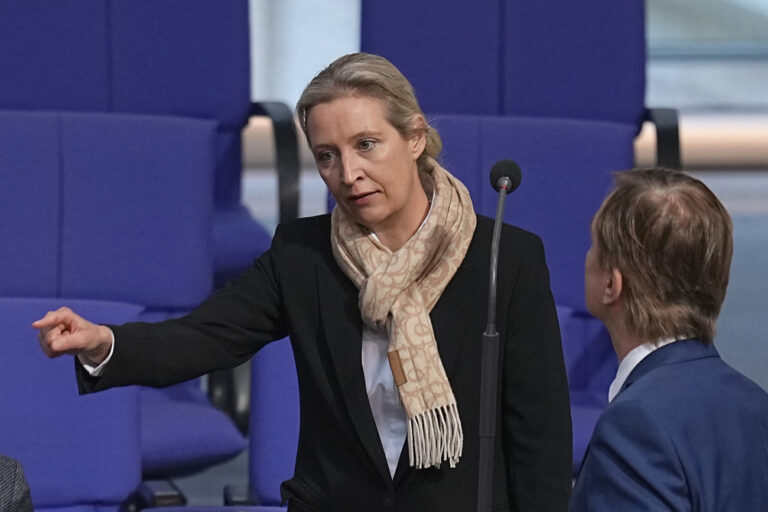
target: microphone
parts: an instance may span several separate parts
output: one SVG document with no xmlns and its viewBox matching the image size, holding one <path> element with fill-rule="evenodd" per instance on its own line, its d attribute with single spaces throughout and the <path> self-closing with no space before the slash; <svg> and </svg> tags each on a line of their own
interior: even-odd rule
<svg viewBox="0 0 768 512">
<path fill-rule="evenodd" d="M 499 335 L 495 327 L 498 256 L 499 241 L 506 195 L 517 189 L 521 181 L 521 171 L 519 165 L 511 160 L 506 159 L 498 162 L 491 169 L 490 178 L 491 184 L 499 195 L 491 245 L 490 266 L 489 297 L 486 329 L 482 337 L 481 366 L 481 379 L 479 424 L 478 512 L 491 512 L 491 506 L 493 471 L 493 451 L 495 432 Z"/>
<path fill-rule="evenodd" d="M 491 170 L 490 179 L 492 187 L 498 192 L 503 188 L 509 193 L 515 191 L 521 183 L 521 169 L 517 163 L 508 159 L 503 159 L 496 163 Z"/>
</svg>

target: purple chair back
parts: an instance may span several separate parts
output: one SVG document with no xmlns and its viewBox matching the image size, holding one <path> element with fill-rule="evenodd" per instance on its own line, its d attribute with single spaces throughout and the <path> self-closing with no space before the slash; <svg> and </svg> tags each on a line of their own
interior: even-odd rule
<svg viewBox="0 0 768 512">
<path fill-rule="evenodd" d="M 470 2 L 435 0 L 417 2 L 362 0 L 361 47 L 363 51 L 381 55 L 391 60 L 414 85 L 424 112 L 439 114 L 504 115 L 535 116 L 597 120 L 629 124 L 639 129 L 644 110 L 645 58 L 644 4 L 643 0 L 575 2 L 564 0 L 541 0 L 534 2 L 515 0 L 491 0 L 479 8 Z"/>
</svg>

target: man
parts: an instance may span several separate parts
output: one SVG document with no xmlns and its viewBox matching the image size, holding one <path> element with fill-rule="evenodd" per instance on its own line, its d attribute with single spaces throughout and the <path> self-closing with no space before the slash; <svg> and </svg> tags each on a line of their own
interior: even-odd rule
<svg viewBox="0 0 768 512">
<path fill-rule="evenodd" d="M 0 455 L 0 512 L 32 512 L 33 509 L 29 490 L 20 464 L 16 460 Z"/>
<path fill-rule="evenodd" d="M 724 207 L 704 184 L 682 173 L 650 168 L 617 174 L 617 185 L 596 214 L 592 227 L 593 243 L 585 262 L 585 290 L 587 307 L 608 328 L 620 365 L 608 395 L 611 402 L 597 423 L 571 498 L 569 511 L 747 511 L 768 510 L 768 394 L 721 360 L 713 344 L 716 322 L 726 291 L 732 252 L 732 222 Z"/>
</svg>

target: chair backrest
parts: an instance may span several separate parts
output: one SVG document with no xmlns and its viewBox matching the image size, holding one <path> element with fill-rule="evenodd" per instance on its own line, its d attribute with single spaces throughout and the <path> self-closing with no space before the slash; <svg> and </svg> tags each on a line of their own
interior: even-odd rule
<svg viewBox="0 0 768 512">
<path fill-rule="evenodd" d="M 602 322 L 585 312 L 558 305 L 557 312 L 561 333 L 563 352 L 569 386 L 572 393 L 576 391 L 594 394 L 601 398 L 603 407 L 607 402 L 607 390 L 616 374 L 618 362 L 610 341 L 610 337 Z"/>
<path fill-rule="evenodd" d="M 391 60 L 413 84 L 425 112 L 439 114 L 510 115 L 557 117 L 598 120 L 630 124 L 639 129 L 643 118 L 645 83 L 645 20 L 643 0 L 572 2 L 565 0 L 492 0 L 479 5 L 459 0 L 390 1 L 362 0 L 361 47 L 364 51 L 381 55 Z"/>
<path fill-rule="evenodd" d="M 125 502 L 138 487 L 141 475 L 138 390 L 132 386 L 86 396 L 79 396 L 74 376 L 72 356 L 50 360 L 43 355 L 30 324 L 50 310 L 67 304 L 94 321 L 106 323 L 120 323 L 137 319 L 141 306 L 119 303 L 54 299 L 0 298 L 0 337 L 3 353 L 0 363 L 1 388 L 0 401 L 0 452 L 18 459 L 23 466 L 36 510 L 63 508 L 67 510 L 95 510 Z"/>
<path fill-rule="evenodd" d="M 212 286 L 212 255 L 210 227 L 213 206 L 210 191 L 212 180 L 216 123 L 192 119 L 112 114 L 86 114 L 0 111 L 0 211 L 5 222 L 0 223 L 0 262 L 0 296 L 70 297 L 122 301 L 140 304 L 166 315 L 195 306 L 210 294 Z"/>
<path fill-rule="evenodd" d="M 167 0 L 149 3 L 126 0 L 63 0 L 59 2 L 0 0 L 0 47 L 14 50 L 0 53 L 0 109 L 101 111 L 204 118 L 217 121 L 215 192 L 217 205 L 237 205 L 240 199 L 241 133 L 250 111 L 250 82 L 248 0 Z"/>
<path fill-rule="evenodd" d="M 250 487 L 263 505 L 281 505 L 280 484 L 293 477 L 299 434 L 299 394 L 295 363 L 288 338 L 268 344 L 253 357 L 251 365 L 252 373 L 249 446 L 249 481 Z"/>
<path fill-rule="evenodd" d="M 505 221 L 527 229 L 542 237 L 546 251 L 553 293 L 557 304 L 584 311 L 583 265 L 585 255 L 591 243 L 589 229 L 592 218 L 612 184 L 611 172 L 631 168 L 633 128 L 624 124 L 555 119 L 502 116 L 441 116 L 433 121 L 444 142 L 443 165 L 469 188 L 477 212 L 494 217 L 497 194 L 490 185 L 489 172 L 495 162 L 504 158 L 513 158 L 522 168 L 521 186 L 509 197 L 505 212 Z"/>
</svg>

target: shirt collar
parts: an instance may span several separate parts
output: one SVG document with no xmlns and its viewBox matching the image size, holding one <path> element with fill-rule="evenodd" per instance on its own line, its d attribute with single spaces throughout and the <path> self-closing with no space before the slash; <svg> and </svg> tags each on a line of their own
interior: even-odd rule
<svg viewBox="0 0 768 512">
<path fill-rule="evenodd" d="M 620 363 L 615 378 L 609 387 L 608 400 L 610 403 L 616 397 L 632 371 L 642 360 L 656 350 L 664 346 L 676 341 L 687 339 L 687 337 L 681 336 L 666 338 L 653 342 L 646 342 L 636 347 L 628 353 Z"/>
</svg>

